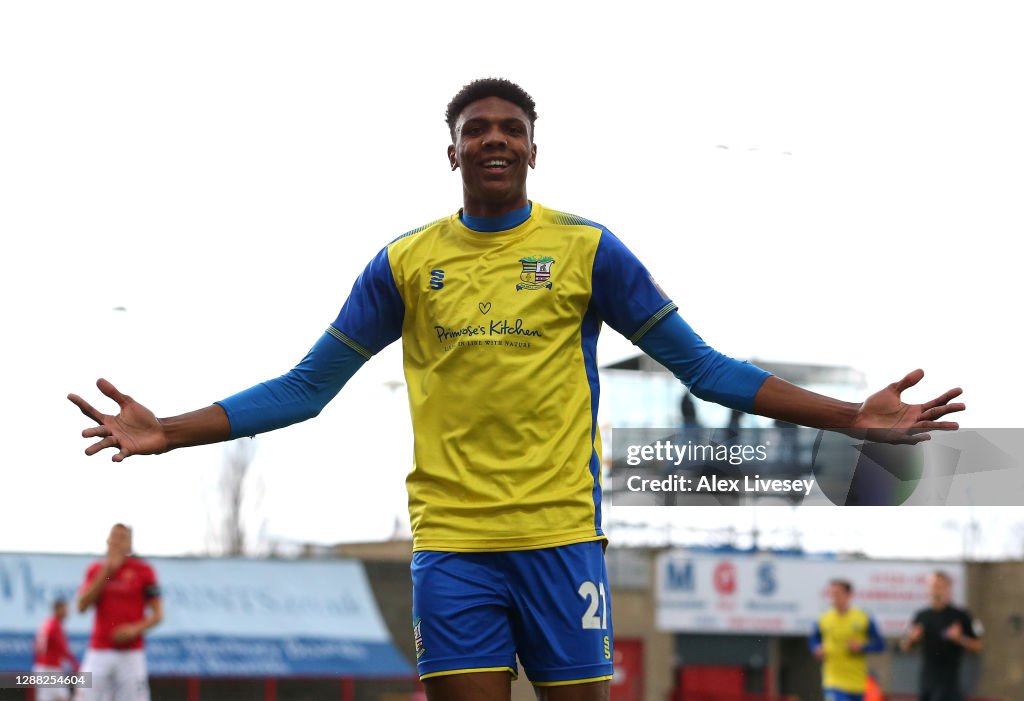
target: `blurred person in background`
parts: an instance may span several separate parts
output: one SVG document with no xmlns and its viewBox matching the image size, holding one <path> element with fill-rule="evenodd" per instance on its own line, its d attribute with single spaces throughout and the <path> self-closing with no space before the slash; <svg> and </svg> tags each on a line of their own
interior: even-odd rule
<svg viewBox="0 0 1024 701">
<path fill-rule="evenodd" d="M 948 574 L 942 571 L 935 571 L 928 576 L 927 584 L 930 606 L 919 611 L 915 615 L 908 633 L 901 642 L 901 649 L 906 652 L 920 644 L 922 648 L 922 660 L 919 685 L 919 701 L 962 701 L 960 670 L 964 649 L 976 654 L 983 650 L 983 642 L 980 637 L 980 626 L 974 622 L 969 612 L 952 604 L 952 580 Z"/>
<path fill-rule="evenodd" d="M 822 664 L 823 689 L 825 701 L 863 701 L 869 681 L 869 673 L 866 654 L 884 651 L 885 644 L 874 619 L 861 609 L 850 607 L 853 590 L 852 584 L 848 580 L 834 579 L 828 585 L 828 595 L 832 605 L 816 622 L 810 638 L 810 646 L 813 654 Z"/>
<path fill-rule="evenodd" d="M 32 674 L 63 674 L 66 669 L 65 663 L 73 671 L 78 669 L 78 660 L 70 649 L 63 626 L 68 611 L 66 599 L 58 597 L 53 603 L 51 616 L 44 621 L 37 633 L 34 645 L 34 661 Z M 36 691 L 36 701 L 68 701 L 70 694 L 68 689 L 39 687 Z"/>
<path fill-rule="evenodd" d="M 163 608 L 155 572 L 149 564 L 132 554 L 132 530 L 119 522 L 113 526 L 108 537 L 106 556 L 88 568 L 78 596 L 78 608 L 81 613 L 94 606 L 96 612 L 91 636 L 80 672 L 92 672 L 92 688 L 77 690 L 76 701 L 149 701 L 150 697 L 143 639 L 144 632 L 156 626 L 163 619 Z"/>
</svg>

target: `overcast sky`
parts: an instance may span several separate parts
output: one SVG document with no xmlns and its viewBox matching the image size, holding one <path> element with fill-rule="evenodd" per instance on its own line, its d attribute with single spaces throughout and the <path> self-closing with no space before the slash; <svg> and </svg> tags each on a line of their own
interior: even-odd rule
<svg viewBox="0 0 1024 701">
<path fill-rule="evenodd" d="M 1019 323 L 1024 137 L 1020 84 L 1022 11 L 1015 2 L 827 2 L 623 3 L 293 3 L 207 2 L 10 2 L 0 5 L 0 222 L 5 249 L 0 284 L 7 329 L 0 347 L 6 398 L 0 416 L 6 431 L 0 476 L 0 550 L 98 552 L 113 520 L 135 525 L 139 550 L 155 555 L 204 550 L 223 447 L 206 447 L 112 465 L 107 457 L 83 457 L 85 420 L 63 397 L 73 390 L 111 410 L 92 384 L 102 375 L 164 417 L 197 408 L 290 369 L 334 318 L 356 275 L 387 240 L 461 206 L 460 177 L 447 169 L 444 105 L 465 82 L 492 74 L 519 81 L 538 101 L 538 164 L 528 183 L 531 199 L 602 222 L 638 253 L 704 339 L 735 357 L 851 365 L 864 371 L 876 389 L 920 365 L 928 376 L 907 398 L 921 402 L 956 384 L 965 387 L 965 427 L 1022 426 Z M 412 461 L 407 413 L 398 344 L 367 364 L 319 419 L 258 439 L 254 469 L 264 495 L 253 511 L 267 538 L 323 542 L 385 538 L 404 509 L 402 478 Z M 679 532 L 721 522 L 785 533 L 803 529 L 807 546 L 858 549 L 881 555 L 961 555 L 966 509 L 860 511 L 764 509 L 696 511 L 675 517 Z M 974 513 L 991 554 L 1021 553 L 1015 512 L 981 509 Z M 633 351 L 628 343 L 606 330 L 599 361 L 608 363 Z"/>
</svg>

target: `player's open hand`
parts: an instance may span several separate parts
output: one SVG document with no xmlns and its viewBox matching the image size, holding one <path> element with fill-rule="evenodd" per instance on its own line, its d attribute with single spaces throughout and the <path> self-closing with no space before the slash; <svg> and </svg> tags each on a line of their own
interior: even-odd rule
<svg viewBox="0 0 1024 701">
<path fill-rule="evenodd" d="M 910 651 L 913 647 L 915 645 L 920 642 L 923 637 L 924 631 L 923 627 L 919 624 L 913 624 L 904 638 L 900 642 L 900 649 L 906 652 Z"/>
<path fill-rule="evenodd" d="M 168 447 L 167 437 L 159 420 L 151 411 L 120 391 L 105 379 L 99 379 L 96 385 L 102 393 L 117 403 L 120 411 L 115 415 L 103 414 L 78 395 L 69 393 L 68 399 L 80 409 L 84 415 L 96 422 L 97 426 L 83 430 L 82 437 L 100 439 L 85 449 L 86 455 L 93 455 L 107 448 L 114 447 L 120 450 L 111 458 L 115 462 L 120 462 L 131 455 L 142 454 L 158 454 L 166 451 Z"/>
<path fill-rule="evenodd" d="M 964 410 L 964 403 L 949 403 L 963 392 L 960 388 L 954 388 L 928 402 L 921 404 L 906 404 L 901 397 L 902 392 L 915 385 L 924 377 L 924 370 L 918 369 L 909 373 L 905 377 L 870 396 L 861 406 L 853 425 L 853 431 L 871 440 L 880 442 L 912 444 L 931 439 L 927 432 L 935 430 L 949 431 L 959 429 L 959 424 L 952 421 L 938 421 L 941 417 Z"/>
<path fill-rule="evenodd" d="M 142 632 L 142 626 L 132 623 L 127 623 L 119 626 L 113 630 L 112 637 L 115 643 L 122 645 L 130 643 L 141 636 Z"/>
</svg>

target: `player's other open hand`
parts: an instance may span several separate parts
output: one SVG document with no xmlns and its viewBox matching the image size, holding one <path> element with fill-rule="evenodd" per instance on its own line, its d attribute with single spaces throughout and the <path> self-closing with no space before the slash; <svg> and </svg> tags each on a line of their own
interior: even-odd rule
<svg viewBox="0 0 1024 701">
<path fill-rule="evenodd" d="M 119 391 L 115 386 L 105 379 L 98 379 L 97 386 L 102 393 L 118 404 L 119 412 L 115 415 L 103 414 L 77 394 L 69 394 L 68 399 L 80 409 L 83 414 L 99 425 L 82 430 L 82 437 L 100 439 L 85 448 L 85 454 L 91 456 L 107 448 L 119 448 L 118 452 L 111 457 L 114 462 L 119 462 L 132 455 L 141 454 L 156 454 L 164 452 L 168 449 L 167 437 L 160 421 L 150 410 Z"/>
<path fill-rule="evenodd" d="M 112 633 L 112 637 L 115 643 L 121 645 L 129 644 L 142 635 L 142 626 L 134 623 L 128 623 L 118 626 Z"/>
<path fill-rule="evenodd" d="M 927 432 L 935 430 L 947 431 L 959 429 L 959 424 L 952 421 L 938 421 L 942 416 L 965 410 L 965 404 L 949 402 L 963 393 L 961 388 L 951 389 L 931 401 L 921 404 L 906 404 L 901 397 L 902 392 L 918 383 L 924 376 L 924 370 L 917 369 L 872 395 L 862 404 L 853 425 L 853 432 L 874 441 L 890 443 L 916 443 L 931 439 Z"/>
</svg>

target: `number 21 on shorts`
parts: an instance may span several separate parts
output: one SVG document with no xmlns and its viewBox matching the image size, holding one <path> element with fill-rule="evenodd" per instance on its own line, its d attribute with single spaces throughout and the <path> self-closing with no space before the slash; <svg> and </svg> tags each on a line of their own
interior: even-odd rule
<svg viewBox="0 0 1024 701">
<path fill-rule="evenodd" d="M 578 590 L 578 594 L 587 601 L 587 607 L 581 622 L 583 629 L 608 629 L 607 614 L 607 599 L 603 581 L 597 585 L 591 581 L 583 581 Z"/>
</svg>

